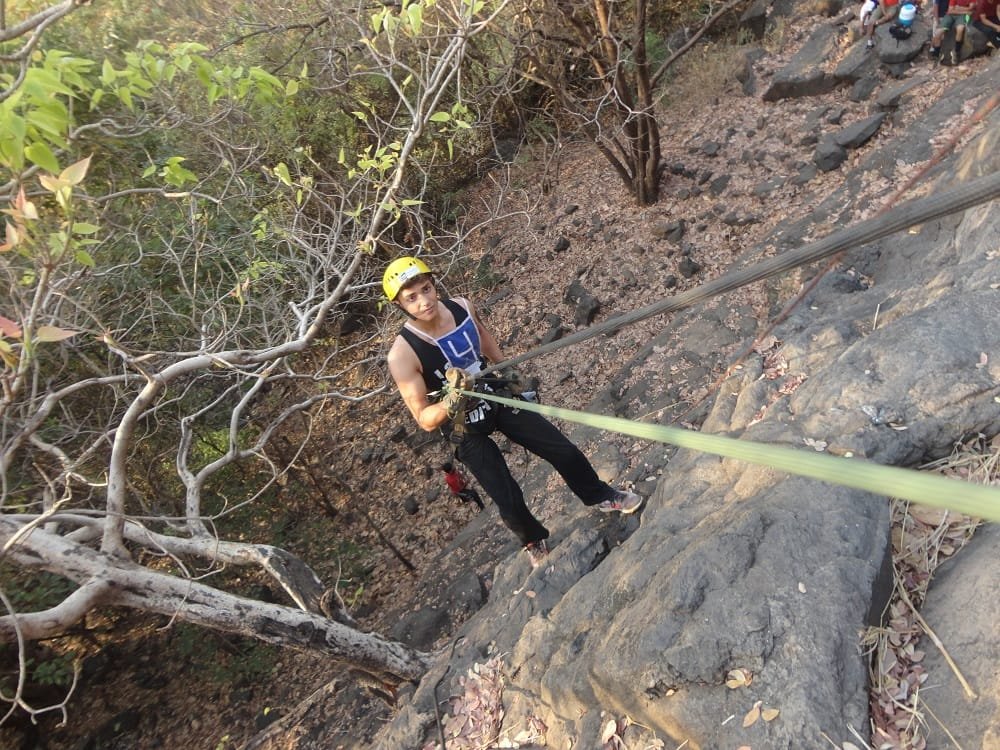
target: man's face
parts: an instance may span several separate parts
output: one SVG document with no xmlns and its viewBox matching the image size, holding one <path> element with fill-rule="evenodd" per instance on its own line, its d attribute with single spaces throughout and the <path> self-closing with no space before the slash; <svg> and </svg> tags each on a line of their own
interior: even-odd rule
<svg viewBox="0 0 1000 750">
<path fill-rule="evenodd" d="M 413 281 L 402 289 L 397 296 L 396 301 L 402 309 L 418 320 L 431 320 L 437 313 L 437 305 L 438 299 L 437 292 L 432 277 L 425 277 Z"/>
</svg>

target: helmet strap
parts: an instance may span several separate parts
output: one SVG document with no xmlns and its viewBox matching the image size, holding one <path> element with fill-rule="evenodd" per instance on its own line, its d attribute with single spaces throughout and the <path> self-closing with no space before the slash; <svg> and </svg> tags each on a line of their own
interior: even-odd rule
<svg viewBox="0 0 1000 750">
<path fill-rule="evenodd" d="M 402 307 L 397 301 L 393 301 L 393 305 L 403 314 L 407 317 L 412 320 L 416 320 L 417 318 Z"/>
</svg>

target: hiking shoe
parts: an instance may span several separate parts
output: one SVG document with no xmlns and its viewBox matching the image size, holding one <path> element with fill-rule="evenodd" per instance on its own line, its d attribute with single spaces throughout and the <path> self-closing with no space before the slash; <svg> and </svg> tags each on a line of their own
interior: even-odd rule
<svg viewBox="0 0 1000 750">
<path fill-rule="evenodd" d="M 543 564 L 548 553 L 547 545 L 544 539 L 527 544 L 523 549 L 528 553 L 532 568 L 537 568 Z"/>
<path fill-rule="evenodd" d="M 875 45 L 875 43 L 873 39 L 868 39 L 866 43 L 866 48 L 868 49 L 872 49 Z"/>
<path fill-rule="evenodd" d="M 958 50 L 954 49 L 950 53 L 950 57 L 949 57 L 951 65 L 955 66 L 959 64 Z"/>
<path fill-rule="evenodd" d="M 936 60 L 940 55 L 940 47 L 931 47 L 929 50 L 929 57 Z"/>
<path fill-rule="evenodd" d="M 614 495 L 611 499 L 604 501 L 597 505 L 598 510 L 605 513 L 618 512 L 625 514 L 631 514 L 641 507 L 643 500 L 640 496 L 630 491 L 614 490 Z"/>
</svg>

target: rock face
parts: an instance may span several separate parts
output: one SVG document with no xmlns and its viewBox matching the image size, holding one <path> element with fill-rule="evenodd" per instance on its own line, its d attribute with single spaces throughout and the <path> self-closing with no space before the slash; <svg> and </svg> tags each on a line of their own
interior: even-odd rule
<svg viewBox="0 0 1000 750">
<path fill-rule="evenodd" d="M 372 745 L 381 749 L 416 748 L 435 738 L 433 686 L 441 680 L 441 695 L 461 693 L 460 677 L 474 664 L 500 655 L 505 665 L 503 736 L 535 726 L 534 747 L 599 747 L 610 718 L 632 717 L 628 747 L 644 747 L 654 738 L 693 749 L 751 747 L 775 750 L 837 746 L 868 736 L 867 666 L 857 633 L 880 616 L 891 582 L 887 498 L 683 449 L 674 455 L 640 515 L 599 517 L 581 506 L 569 508 L 554 529 L 548 563 L 532 572 L 521 555 L 500 562 L 484 608 L 461 628 L 450 662 L 436 667 Z M 775 332 L 774 355 L 782 360 L 784 376 L 775 377 L 756 354 L 722 386 L 701 430 L 909 467 L 944 456 L 963 435 L 1000 433 L 1000 297 L 995 286 L 1000 203 L 996 201 L 849 251 L 840 271 L 828 274 Z M 976 705 L 962 707 L 959 689 L 937 692 L 942 711 L 964 716 L 962 747 L 996 747 L 997 696 L 995 611 L 983 620 L 977 598 L 994 596 L 1000 538 L 988 532 L 977 543 L 985 561 L 972 564 L 979 576 L 931 606 L 929 615 L 962 649 L 964 674 L 983 694 Z M 926 161 L 929 139 L 970 100 L 995 89 L 995 67 L 962 79 L 913 126 L 913 137 L 885 139 L 878 150 L 855 161 L 847 186 L 881 163 Z M 925 177 L 935 190 L 1000 169 L 1000 111 L 993 111 L 970 146 Z M 687 341 L 707 357 L 733 330 L 702 309 L 674 319 L 661 340 Z M 750 263 L 783 238 L 803 236 L 827 217 L 841 216 L 850 191 L 825 195 L 802 220 L 786 223 L 739 260 Z M 627 392 L 642 392 L 655 405 L 657 383 L 623 384 L 656 348 L 654 342 L 623 369 L 616 392 L 599 395 L 589 411 L 620 410 Z M 755 707 L 778 709 L 777 718 L 744 727 L 743 717 Z M 753 677 L 748 686 L 726 687 L 727 676 L 736 668 Z M 581 428 L 570 433 L 579 443 L 595 436 Z M 937 668 L 930 679 L 948 683 L 948 669 Z"/>
<path fill-rule="evenodd" d="M 996 582 L 1000 580 L 1000 525 L 992 524 L 980 528 L 960 556 L 939 569 L 922 611 L 923 617 L 944 642 L 950 655 L 976 695 L 970 695 L 938 649 L 929 648 L 923 665 L 933 677 L 924 700 L 936 716 L 947 717 L 944 724 L 957 746 L 990 750 L 1000 748 L 1000 645 L 996 635 L 996 623 L 1000 621 L 1000 597 L 985 593 L 989 588 L 996 589 Z M 928 724 L 927 748 L 950 747 L 952 742 L 938 723 Z"/>
<path fill-rule="evenodd" d="M 817 95 L 831 91 L 839 85 L 837 78 L 825 71 L 825 63 L 835 54 L 838 31 L 834 26 L 827 24 L 820 24 L 814 30 L 810 37 L 785 68 L 778 72 L 763 95 L 764 101 L 775 101 L 786 98 L 797 98 Z"/>
</svg>

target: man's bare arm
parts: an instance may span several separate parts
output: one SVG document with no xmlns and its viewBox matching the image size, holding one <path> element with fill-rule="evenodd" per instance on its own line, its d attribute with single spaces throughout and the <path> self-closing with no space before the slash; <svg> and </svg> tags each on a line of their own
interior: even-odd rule
<svg viewBox="0 0 1000 750">
<path fill-rule="evenodd" d="M 389 370 L 406 405 L 420 427 L 426 431 L 433 431 L 449 419 L 445 406 L 439 403 L 431 404 L 428 400 L 427 388 L 419 368 L 419 361 L 412 349 L 403 339 L 397 338 L 390 350 L 388 357 Z"/>
</svg>

